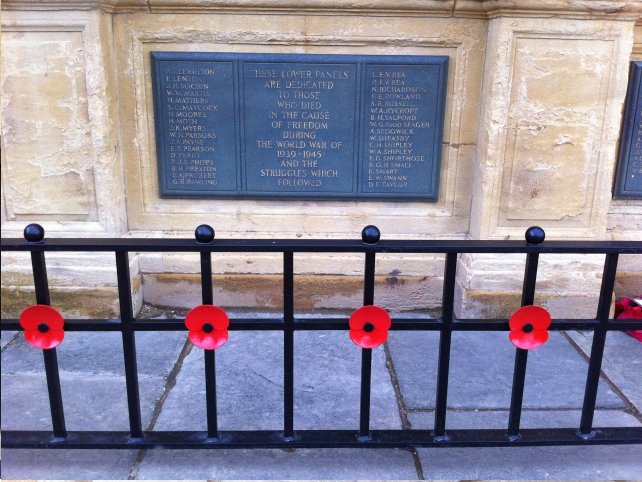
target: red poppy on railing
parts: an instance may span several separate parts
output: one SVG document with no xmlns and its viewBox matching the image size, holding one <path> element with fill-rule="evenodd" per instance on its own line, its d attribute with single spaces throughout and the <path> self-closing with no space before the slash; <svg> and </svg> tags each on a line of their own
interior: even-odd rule
<svg viewBox="0 0 642 482">
<path fill-rule="evenodd" d="M 548 329 L 551 323 L 551 317 L 547 310 L 539 306 L 529 305 L 521 308 L 514 312 L 509 321 L 510 332 L 509 337 L 512 344 L 519 348 L 526 350 L 534 349 L 540 347 L 547 341 L 549 336 Z"/>
<path fill-rule="evenodd" d="M 383 309 L 379 307 L 371 305 L 367 305 L 356 310 L 351 316 L 349 321 L 350 331 L 350 338 L 356 345 L 362 348 L 374 348 L 384 343 L 388 336 L 388 330 L 391 325 L 391 319 L 388 313 Z"/>
<path fill-rule="evenodd" d="M 638 295 L 637 299 L 625 298 L 618 299 L 615 306 L 615 319 L 621 320 L 632 319 L 642 319 L 642 304 L 639 304 L 639 299 L 642 299 L 642 295 Z M 642 330 L 627 330 L 626 333 L 642 343 Z"/>
<path fill-rule="evenodd" d="M 228 334 L 229 318 L 223 309 L 213 305 L 201 305 L 192 309 L 187 315 L 185 320 L 185 324 L 189 331 L 189 339 L 194 345 L 207 350 L 214 350 L 225 344 L 228 339 Z"/>
<path fill-rule="evenodd" d="M 19 320 L 21 327 L 25 330 L 24 335 L 26 340 L 31 346 L 42 349 L 50 349 L 55 347 L 63 341 L 64 335 L 64 320 L 61 314 L 53 308 L 47 305 L 32 305 L 24 310 L 21 314 Z"/>
</svg>

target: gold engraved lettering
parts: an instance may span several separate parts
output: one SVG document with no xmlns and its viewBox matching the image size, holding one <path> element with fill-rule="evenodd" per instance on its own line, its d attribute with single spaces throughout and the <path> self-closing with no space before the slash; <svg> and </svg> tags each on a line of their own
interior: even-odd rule
<svg viewBox="0 0 642 482">
<path fill-rule="evenodd" d="M 215 93 L 210 87 L 211 78 L 216 75 L 216 69 L 212 68 L 186 68 L 166 69 L 163 79 L 168 123 L 167 132 L 169 141 L 170 181 L 173 185 L 186 187 L 191 186 L 218 186 L 216 162 L 212 157 L 216 149 L 217 132 L 212 132 L 207 123 L 208 116 L 218 113 L 218 105 L 213 100 Z"/>
</svg>

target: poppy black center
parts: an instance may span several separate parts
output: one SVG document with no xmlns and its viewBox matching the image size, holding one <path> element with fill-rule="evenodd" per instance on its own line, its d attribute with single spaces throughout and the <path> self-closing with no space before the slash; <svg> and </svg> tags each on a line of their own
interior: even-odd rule
<svg viewBox="0 0 642 482">
<path fill-rule="evenodd" d="M 366 332 L 370 332 L 374 331 L 375 328 L 373 323 L 369 322 L 366 322 L 364 325 L 363 330 Z"/>
<path fill-rule="evenodd" d="M 211 333 L 214 329 L 213 325 L 209 323 L 205 323 L 203 326 L 203 331 L 206 333 Z"/>
<path fill-rule="evenodd" d="M 40 323 L 37 328 L 39 332 L 43 333 L 47 333 L 49 331 L 49 327 L 46 323 L 42 322 L 44 323 Z"/>
<path fill-rule="evenodd" d="M 532 332 L 534 328 L 532 324 L 528 323 L 525 323 L 523 327 L 523 332 L 528 333 Z"/>
</svg>

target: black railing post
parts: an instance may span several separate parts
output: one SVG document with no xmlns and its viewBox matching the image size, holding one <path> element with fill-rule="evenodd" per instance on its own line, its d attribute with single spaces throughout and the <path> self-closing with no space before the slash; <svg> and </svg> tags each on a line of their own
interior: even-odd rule
<svg viewBox="0 0 642 482">
<path fill-rule="evenodd" d="M 283 285 L 284 307 L 284 406 L 284 437 L 288 439 L 294 436 L 293 415 L 294 393 L 294 306 L 293 279 L 294 274 L 293 267 L 293 251 L 285 251 L 283 254 Z"/>
<path fill-rule="evenodd" d="M 139 390 L 135 337 L 135 332 L 132 325 L 135 321 L 131 296 L 131 286 L 128 251 L 115 250 L 117 273 L 118 290 L 122 330 L 123 348 L 128 406 L 131 439 L 139 439 L 143 437 Z"/>
<path fill-rule="evenodd" d="M 436 440 L 447 440 L 445 429 L 449 374 L 449 369 L 454 301 L 454 295 L 456 276 L 457 253 L 447 253 L 445 261 L 442 302 L 442 308 L 440 338 L 435 412 L 434 429 L 434 435 Z"/>
<path fill-rule="evenodd" d="M 528 355 L 528 351 L 520 348 L 516 348 L 512 389 L 508 428 L 508 434 L 509 440 L 518 440 L 520 426 L 527 361 Z M 526 257 L 526 264 L 522 291 L 521 306 L 533 305 L 534 301 L 539 255 L 538 253 L 528 253 Z M 525 236 L 527 244 L 532 245 L 539 245 L 544 241 L 545 237 L 544 230 L 538 227 L 531 227 L 526 231 Z"/>
<path fill-rule="evenodd" d="M 48 349 L 44 349 L 43 354 L 52 422 L 53 432 L 55 439 L 64 439 L 67 435 L 58 365 L 56 347 Z M 50 295 L 44 250 L 33 250 L 31 254 L 32 269 L 34 281 L 36 303 L 42 305 L 50 305 Z M 45 235 L 44 228 L 37 224 L 30 224 L 24 228 L 24 238 L 30 243 L 42 243 Z"/>
<path fill-rule="evenodd" d="M 359 438 L 365 440 L 370 438 L 370 431 L 369 427 L 370 421 L 371 376 L 372 354 L 372 348 L 362 348 L 361 381 L 360 408 L 360 425 Z M 374 305 L 375 265 L 375 251 L 366 250 L 365 257 L 364 283 L 363 306 Z M 376 226 L 368 225 L 362 231 L 362 242 L 369 245 L 373 245 L 379 242 L 380 236 L 380 231 Z"/>
<path fill-rule="evenodd" d="M 206 349 L 204 353 L 205 381 L 206 395 L 207 429 L 208 439 L 218 439 L 217 403 L 216 384 L 216 364 L 215 351 Z M 202 291 L 202 304 L 207 305 L 213 305 L 213 294 L 212 273 L 211 252 L 207 251 L 201 251 L 200 256 L 201 285 Z M 197 244 L 209 244 L 214 240 L 215 232 L 211 226 L 203 224 L 198 226 L 195 231 L 195 236 Z"/>
<path fill-rule="evenodd" d="M 600 322 L 594 331 L 583 404 L 580 426 L 580 436 L 588 439 L 594 436 L 592 426 L 602 362 L 612 297 L 617 270 L 618 253 L 606 254 L 596 319 Z"/>
</svg>

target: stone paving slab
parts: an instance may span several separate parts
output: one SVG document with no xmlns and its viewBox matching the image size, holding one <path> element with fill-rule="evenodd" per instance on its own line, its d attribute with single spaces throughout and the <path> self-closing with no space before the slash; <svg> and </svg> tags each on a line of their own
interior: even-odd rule
<svg viewBox="0 0 642 482">
<path fill-rule="evenodd" d="M 642 474 L 642 445 L 560 447 L 450 448 L 417 448 L 425 478 L 492 479 L 636 479 Z M 447 415 L 447 428 L 460 429 L 505 428 L 508 420 L 508 411 L 449 411 Z M 581 410 L 552 411 L 544 410 L 525 410 L 522 415 L 522 428 L 539 428 L 548 427 L 571 428 L 579 425 Z M 593 421 L 595 426 L 618 426 L 627 427 L 642 426 L 638 418 L 619 410 L 597 410 Z M 408 414 L 412 429 L 433 428 L 433 412 L 414 412 Z"/>
<path fill-rule="evenodd" d="M 111 374 L 124 376 L 123 345 L 121 333 L 116 332 L 66 332 L 63 342 L 56 349 L 60 371 L 93 374 Z M 140 376 L 168 376 L 187 338 L 187 332 L 139 332 L 135 334 L 136 344 L 138 372 Z M 18 340 L 4 351 L 2 358 L 2 373 L 31 372 L 44 372 L 44 366 L 42 352 L 28 345 L 22 335 Z"/>
<path fill-rule="evenodd" d="M 515 348 L 509 343 L 507 332 L 454 332 L 452 339 L 448 404 L 451 408 L 509 408 L 515 352 Z M 524 398 L 524 408 L 581 408 L 586 380 L 587 362 L 561 334 L 552 332 L 547 344 L 529 353 Z M 406 407 L 413 409 L 432 409 L 435 403 L 439 334 L 435 332 L 411 332 L 391 331 L 389 338 L 389 347 Z M 612 392 L 606 383 L 601 383 L 598 393 L 597 408 L 624 408 L 624 402 Z"/>
<path fill-rule="evenodd" d="M 129 424 L 125 382 L 123 377 L 117 377 L 100 375 L 84 376 L 61 372 L 61 387 L 67 430 L 129 430 Z M 2 430 L 51 430 L 51 419 L 45 374 L 22 373 L 18 375 L 3 374 L 1 389 L 2 403 L 1 420 Z M 149 423 L 157 400 L 163 393 L 165 380 L 159 377 L 139 377 L 139 383 L 141 406 L 141 415 L 144 428 Z"/>
<path fill-rule="evenodd" d="M 446 419 L 447 423 L 447 429 L 496 429 L 507 428 L 509 411 L 499 410 L 501 411 L 448 411 Z M 522 414 L 520 427 L 525 428 L 570 428 L 579 427 L 581 410 L 550 411 L 546 410 L 524 410 Z M 597 410 L 594 415 L 594 427 L 635 427 L 642 426 L 640 420 L 628 413 L 618 410 Z M 434 411 L 428 412 L 412 412 L 407 415 L 412 429 L 432 429 L 434 425 Z"/>
<path fill-rule="evenodd" d="M 125 430 L 129 428 L 122 346 L 122 339 L 119 333 L 91 333 L 69 332 L 57 350 L 66 423 L 69 430 Z M 42 351 L 29 346 L 22 336 L 2 352 L 2 410 L 1 417 L 3 429 L 49 430 L 51 426 L 50 412 Z M 149 423 L 157 401 L 165 390 L 165 380 L 172 368 L 186 340 L 186 333 L 161 333 L 143 332 L 137 334 L 137 347 L 141 412 L 144 428 Z"/>
<path fill-rule="evenodd" d="M 623 332 L 609 332 L 606 337 L 605 348 L 602 366 L 602 370 L 606 375 L 622 392 L 638 411 L 642 412 L 642 343 Z M 574 331 L 568 333 L 587 356 L 590 356 L 592 341 L 591 333 Z"/>
<path fill-rule="evenodd" d="M 283 450 L 255 449 L 253 450 L 191 450 L 149 451 L 144 459 L 136 476 L 137 479 L 293 479 L 364 480 L 417 480 L 417 474 L 412 455 L 409 451 L 398 449 L 311 449 Z"/>
<path fill-rule="evenodd" d="M 283 428 L 283 337 L 280 332 L 232 332 L 229 341 L 216 352 L 219 429 L 224 430 L 274 430 Z M 295 334 L 295 429 L 357 429 L 359 421 L 359 410 L 361 350 L 350 341 L 346 333 L 334 332 L 303 332 Z M 171 390 L 155 426 L 155 430 L 205 430 L 206 420 L 203 351 L 194 347 L 184 361 L 174 386 Z M 373 428 L 401 428 L 401 420 L 383 349 L 373 350 L 372 400 L 371 417 Z"/>
<path fill-rule="evenodd" d="M 0 348 L 5 348 L 5 347 L 15 336 L 17 332 L 13 331 L 8 331 L 4 330 L 0 332 Z"/>
<path fill-rule="evenodd" d="M 111 479 L 116 480 L 126 480 L 137 456 L 138 450 L 58 450 L 36 449 L 2 449 L 2 467 L 1 478 L 6 479 L 22 480 L 27 479 L 51 479 L 68 480 L 72 479 L 93 480 Z"/>
<path fill-rule="evenodd" d="M 491 448 L 417 448 L 425 479 L 464 479 L 468 480 L 491 479 L 518 480 L 531 479 L 545 479 L 602 480 L 611 479 L 632 480 L 639 479 L 642 472 L 642 445 L 603 445 L 595 446 L 513 447 Z"/>
</svg>

